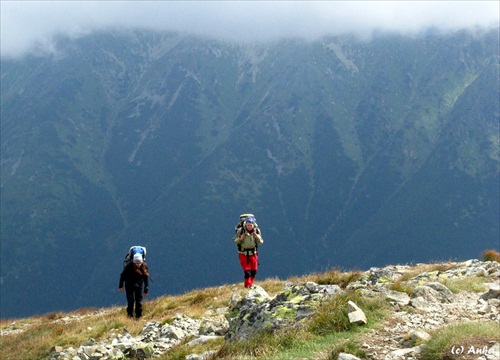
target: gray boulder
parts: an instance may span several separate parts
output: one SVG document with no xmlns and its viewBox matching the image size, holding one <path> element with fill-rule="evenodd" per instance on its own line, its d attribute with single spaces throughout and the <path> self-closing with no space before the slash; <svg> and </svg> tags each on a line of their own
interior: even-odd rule
<svg viewBox="0 0 500 360">
<path fill-rule="evenodd" d="M 481 295 L 481 299 L 488 301 L 488 300 L 493 299 L 500 299 L 500 286 L 492 286 L 485 294 Z"/>
<path fill-rule="evenodd" d="M 410 302 L 410 297 L 407 293 L 391 290 L 387 290 L 386 295 L 387 300 L 391 302 L 401 306 L 405 306 L 409 304 Z"/>
<path fill-rule="evenodd" d="M 424 301 L 432 303 L 449 303 L 453 302 L 453 295 L 451 291 L 445 286 L 441 284 L 436 282 L 437 283 L 429 283 L 424 286 L 417 287 L 412 295 L 413 299 L 414 298 L 422 297 Z"/>
<path fill-rule="evenodd" d="M 303 284 L 287 284 L 284 291 L 271 298 L 260 286 L 254 286 L 241 301 L 237 302 L 226 316 L 229 324 L 229 329 L 224 338 L 229 341 L 236 340 L 244 340 L 259 332 L 266 331 L 272 331 L 287 326 L 291 326 L 300 321 L 311 316 L 317 309 L 320 302 L 341 292 L 340 288 L 335 285 L 320 285 L 310 282 Z"/>
</svg>

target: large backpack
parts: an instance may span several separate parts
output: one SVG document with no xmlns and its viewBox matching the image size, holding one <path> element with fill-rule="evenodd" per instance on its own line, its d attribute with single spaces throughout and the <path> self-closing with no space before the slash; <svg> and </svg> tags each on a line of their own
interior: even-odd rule
<svg viewBox="0 0 500 360">
<path fill-rule="evenodd" d="M 124 267 L 130 263 L 133 259 L 134 255 L 138 253 L 142 255 L 144 263 L 146 260 L 146 256 L 147 250 L 146 252 L 146 247 L 136 245 L 131 247 L 127 253 L 123 262 Z"/>
<path fill-rule="evenodd" d="M 249 213 L 245 213 L 247 214 L 241 214 L 239 218 L 239 221 L 235 227 L 235 236 L 239 230 L 243 227 L 247 218 L 252 217 L 255 219 L 254 226 L 254 230 L 257 234 L 261 234 L 261 232 L 258 226 L 256 219 L 254 215 Z M 237 244 L 238 251 L 246 251 L 248 257 L 250 252 L 256 252 L 258 248 L 258 245 L 254 246 L 256 247 L 252 249 L 243 249 L 241 244 Z"/>
</svg>

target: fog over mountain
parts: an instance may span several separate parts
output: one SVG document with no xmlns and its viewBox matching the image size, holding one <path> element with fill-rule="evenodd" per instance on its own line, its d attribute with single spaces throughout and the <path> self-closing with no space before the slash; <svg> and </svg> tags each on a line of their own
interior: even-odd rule
<svg viewBox="0 0 500 360">
<path fill-rule="evenodd" d="M 330 2 L 320 1 L 232 1 L 228 2 L 210 1 L 165 1 L 3 1 L 1 5 L 1 48 L 2 56 L 16 57 L 31 52 L 54 52 L 54 39 L 58 36 L 78 37 L 95 31 L 107 29 L 147 29 L 182 32 L 212 38 L 239 42 L 270 41 L 293 37 L 313 40 L 326 35 L 356 34 L 366 39 L 371 37 L 374 32 L 394 32 L 413 35 L 425 29 L 432 28 L 442 31 L 455 31 L 459 29 L 481 29 L 499 26 L 499 3 L 495 1 L 335 1 Z"/>
</svg>

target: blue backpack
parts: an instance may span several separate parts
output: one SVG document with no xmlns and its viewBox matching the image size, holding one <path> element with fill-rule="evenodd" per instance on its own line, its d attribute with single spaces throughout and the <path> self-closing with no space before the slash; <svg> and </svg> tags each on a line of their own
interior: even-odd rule
<svg viewBox="0 0 500 360">
<path fill-rule="evenodd" d="M 146 247 L 135 245 L 137 246 L 132 246 L 127 253 L 124 260 L 123 265 L 124 267 L 129 264 L 132 260 L 134 256 L 134 255 L 138 253 L 142 255 L 144 263 L 146 260 L 146 256 L 147 250 L 146 252 Z"/>
</svg>

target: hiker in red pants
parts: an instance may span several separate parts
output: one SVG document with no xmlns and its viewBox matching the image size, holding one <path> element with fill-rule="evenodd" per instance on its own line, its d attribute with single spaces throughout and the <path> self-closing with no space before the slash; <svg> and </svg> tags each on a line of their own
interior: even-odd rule
<svg viewBox="0 0 500 360">
<path fill-rule="evenodd" d="M 245 288 L 251 288 L 258 270 L 258 254 L 257 250 L 258 246 L 263 243 L 263 240 L 260 231 L 256 226 L 256 222 L 254 216 L 248 216 L 241 227 L 237 230 L 233 240 L 238 245 L 238 250 L 240 263 L 244 272 L 244 284 Z"/>
</svg>

